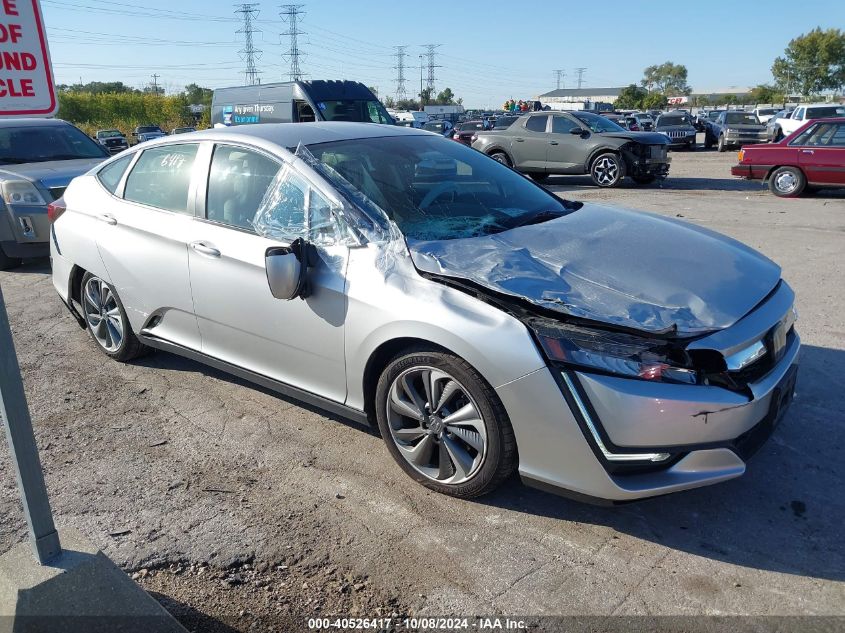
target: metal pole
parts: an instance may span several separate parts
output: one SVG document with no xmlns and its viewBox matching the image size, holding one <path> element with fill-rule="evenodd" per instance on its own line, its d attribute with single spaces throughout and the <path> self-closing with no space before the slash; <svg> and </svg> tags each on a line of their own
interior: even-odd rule
<svg viewBox="0 0 845 633">
<path fill-rule="evenodd" d="M 15 350 L 2 291 L 0 287 L 0 417 L 2 417 L 20 492 L 34 554 L 39 563 L 43 564 L 62 552 L 58 534 L 55 528 L 24 390 L 18 361 Z"/>
</svg>

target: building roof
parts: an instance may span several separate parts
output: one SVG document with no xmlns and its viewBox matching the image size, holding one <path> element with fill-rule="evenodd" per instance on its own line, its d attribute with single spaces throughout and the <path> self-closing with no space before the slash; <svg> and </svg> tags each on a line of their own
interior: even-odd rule
<svg viewBox="0 0 845 633">
<path fill-rule="evenodd" d="M 558 89 L 539 95 L 540 99 L 544 98 L 563 97 L 573 97 L 606 96 L 619 96 L 624 87 L 608 87 L 606 88 L 587 88 L 565 89 Z"/>
</svg>

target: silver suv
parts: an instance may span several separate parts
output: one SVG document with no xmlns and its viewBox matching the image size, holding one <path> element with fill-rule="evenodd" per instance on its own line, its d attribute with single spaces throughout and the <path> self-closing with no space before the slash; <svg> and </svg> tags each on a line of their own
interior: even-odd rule
<svg viewBox="0 0 845 633">
<path fill-rule="evenodd" d="M 684 490 L 737 477 L 783 416 L 794 390 L 799 343 L 794 327 L 793 294 L 774 263 L 744 245 L 708 230 L 654 215 L 562 200 L 509 168 L 461 144 L 419 130 L 379 125 L 336 122 L 264 125 L 207 131 L 142 144 L 75 180 L 54 207 L 53 284 L 102 353 L 125 362 L 151 347 L 187 356 L 352 419 L 377 424 L 393 458 L 410 477 L 434 490 L 466 498 L 490 491 L 517 469 L 525 482 L 580 496 L 622 501 Z"/>
<path fill-rule="evenodd" d="M 77 128 L 65 121 L 44 119 L 0 119 L 0 271 L 19 266 L 23 258 L 46 257 L 49 253 L 49 225 L 47 204 L 62 196 L 66 187 L 74 177 L 84 173 L 110 155 L 107 151 Z"/>
</svg>

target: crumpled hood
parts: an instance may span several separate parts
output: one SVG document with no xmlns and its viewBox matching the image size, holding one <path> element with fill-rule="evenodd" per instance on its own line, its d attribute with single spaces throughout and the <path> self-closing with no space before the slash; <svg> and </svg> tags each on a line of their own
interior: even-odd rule
<svg viewBox="0 0 845 633">
<path fill-rule="evenodd" d="M 72 179 L 86 173 L 93 167 L 109 158 L 104 156 L 100 158 L 92 158 L 28 163 L 3 166 L 0 170 L 0 179 L 23 179 L 43 184 L 46 188 L 67 186 Z"/>
<path fill-rule="evenodd" d="M 663 145 L 667 144 L 666 136 L 653 132 L 629 131 L 623 131 L 615 132 L 601 132 L 601 136 L 606 137 L 617 138 L 637 141 L 644 144 L 654 145 L 653 144 Z"/>
<path fill-rule="evenodd" d="M 564 217 L 487 236 L 441 241 L 408 241 L 412 259 L 419 270 L 471 282 L 503 294 L 521 297 L 539 306 L 574 316 L 651 333 L 675 332 L 681 336 L 728 328 L 751 310 L 774 289 L 780 279 L 780 267 L 752 249 L 732 239 L 700 227 L 647 213 L 587 204 Z"/>
</svg>

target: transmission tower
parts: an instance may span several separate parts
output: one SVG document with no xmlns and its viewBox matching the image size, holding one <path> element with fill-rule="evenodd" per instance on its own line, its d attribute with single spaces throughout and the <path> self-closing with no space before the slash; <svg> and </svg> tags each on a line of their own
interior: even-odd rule
<svg viewBox="0 0 845 633">
<path fill-rule="evenodd" d="M 301 80 L 303 75 L 300 64 L 300 57 L 303 56 L 298 44 L 298 36 L 306 34 L 299 30 L 298 26 L 301 16 L 304 16 L 302 9 L 305 5 L 286 4 L 288 5 L 281 5 L 280 17 L 289 24 L 289 30 L 280 35 L 289 36 L 290 40 L 290 48 L 288 52 L 284 57 L 288 58 L 290 62 L 290 69 L 289 76 L 292 81 L 297 81 Z"/>
<path fill-rule="evenodd" d="M 586 67 L 575 68 L 578 77 L 577 80 L 577 86 L 580 90 L 581 89 L 583 84 L 583 77 L 585 70 L 586 72 Z"/>
<path fill-rule="evenodd" d="M 397 72 L 397 76 L 396 80 L 397 84 L 395 96 L 396 101 L 400 101 L 406 99 L 405 72 L 405 58 L 407 57 L 406 46 L 394 46 L 397 52 L 393 55 L 397 58 L 397 65 L 393 67 Z"/>
<path fill-rule="evenodd" d="M 565 86 L 564 80 L 566 76 L 565 70 L 559 69 L 553 71 L 556 76 L 557 88 L 558 90 Z"/>
<path fill-rule="evenodd" d="M 253 23 L 257 19 L 259 12 L 257 3 L 244 3 L 236 6 L 235 13 L 242 15 L 243 25 L 236 33 L 244 35 L 244 48 L 237 52 L 245 63 L 245 81 L 246 85 L 254 85 L 259 83 L 259 72 L 256 68 L 255 62 L 262 52 L 254 48 L 253 33 L 258 32 Z"/>
<path fill-rule="evenodd" d="M 433 96 L 436 78 L 435 75 L 435 69 L 442 66 L 435 64 L 436 49 L 442 45 L 436 44 L 427 44 L 422 47 L 426 50 L 427 66 L 427 76 L 426 87 L 432 97 Z"/>
</svg>

